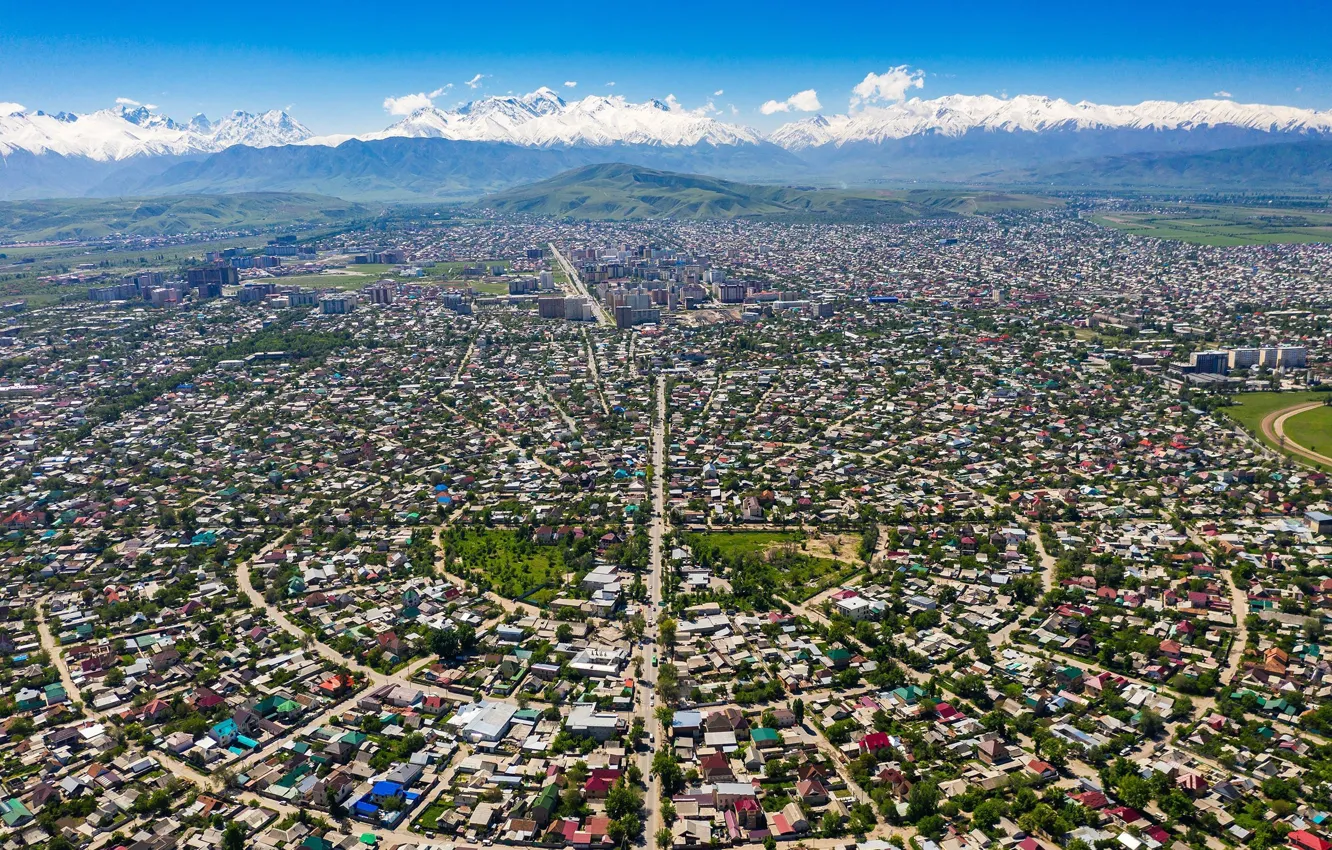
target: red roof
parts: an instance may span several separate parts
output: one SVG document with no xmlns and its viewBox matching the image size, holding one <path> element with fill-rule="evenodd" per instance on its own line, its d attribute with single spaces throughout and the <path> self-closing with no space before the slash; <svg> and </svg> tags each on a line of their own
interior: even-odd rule
<svg viewBox="0 0 1332 850">
<path fill-rule="evenodd" d="M 1325 839 L 1306 830 L 1294 830 L 1287 834 L 1287 838 L 1291 845 L 1309 850 L 1332 850 L 1332 843 Z"/>
</svg>

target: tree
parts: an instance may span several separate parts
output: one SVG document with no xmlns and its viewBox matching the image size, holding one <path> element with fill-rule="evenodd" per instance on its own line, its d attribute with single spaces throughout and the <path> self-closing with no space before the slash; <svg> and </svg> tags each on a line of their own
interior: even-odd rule
<svg viewBox="0 0 1332 850">
<path fill-rule="evenodd" d="M 674 664 L 667 663 L 660 665 L 658 675 L 657 688 L 664 703 L 672 703 L 677 699 L 678 671 Z"/>
<path fill-rule="evenodd" d="M 630 814 L 621 818 L 612 820 L 607 829 L 607 834 L 615 841 L 623 846 L 642 832 L 643 827 L 641 819 L 635 814 Z"/>
<path fill-rule="evenodd" d="M 667 617 L 662 619 L 659 625 L 659 634 L 662 644 L 668 647 L 674 647 L 676 639 L 677 624 L 674 619 Z"/>
<path fill-rule="evenodd" d="M 835 837 L 841 833 L 841 816 L 832 810 L 828 810 L 824 814 L 821 825 L 822 834 L 826 837 Z"/>
<path fill-rule="evenodd" d="M 1144 809 L 1151 800 L 1151 788 L 1147 781 L 1135 775 L 1130 774 L 1122 777 L 1118 785 L 1118 796 L 1125 805 L 1135 809 Z"/>
<path fill-rule="evenodd" d="M 654 756 L 651 768 L 651 774 L 660 778 L 662 797 L 668 799 L 674 793 L 683 786 L 684 775 L 678 759 L 671 749 L 665 748 L 658 751 Z"/>
<path fill-rule="evenodd" d="M 245 830 L 238 822 L 232 821 L 228 825 L 223 835 L 223 850 L 245 850 Z"/>
<path fill-rule="evenodd" d="M 1161 734 L 1164 730 L 1164 722 L 1160 715 L 1149 709 L 1145 709 L 1140 713 L 1139 724 L 1139 729 L 1145 737 L 1155 738 Z"/>
<path fill-rule="evenodd" d="M 654 716 L 662 726 L 669 729 L 674 717 L 674 709 L 666 705 L 659 705 L 654 712 Z"/>
<path fill-rule="evenodd" d="M 556 630 L 556 637 L 559 642 L 564 643 L 569 641 L 572 637 L 573 633 L 571 625 L 567 623 L 560 623 Z"/>
<path fill-rule="evenodd" d="M 792 704 L 792 710 L 797 724 L 803 724 L 805 713 L 805 705 L 802 698 L 796 698 Z"/>
<path fill-rule="evenodd" d="M 928 815 L 915 824 L 919 832 L 929 838 L 938 838 L 943 832 L 945 825 L 944 819 L 938 815 Z"/>
<path fill-rule="evenodd" d="M 911 823 L 918 823 L 921 819 L 935 814 L 940 794 L 937 784 L 927 781 L 922 781 L 912 786 L 908 796 L 908 810 L 906 816 Z"/>
<path fill-rule="evenodd" d="M 605 807 L 606 815 L 617 821 L 629 815 L 635 815 L 640 811 L 642 804 L 641 795 L 622 776 L 610 788 L 607 795 Z"/>
<path fill-rule="evenodd" d="M 452 658 L 460 654 L 463 650 L 460 631 L 451 627 L 432 631 L 430 638 L 431 651 L 443 658 Z"/>
<path fill-rule="evenodd" d="M 641 613 L 636 613 L 628 619 L 625 631 L 628 637 L 633 641 L 637 641 L 642 638 L 646 628 L 646 621 Z"/>
<path fill-rule="evenodd" d="M 667 850 L 672 846 L 673 840 L 672 831 L 666 827 L 661 827 L 655 835 L 655 842 L 659 850 Z"/>
</svg>

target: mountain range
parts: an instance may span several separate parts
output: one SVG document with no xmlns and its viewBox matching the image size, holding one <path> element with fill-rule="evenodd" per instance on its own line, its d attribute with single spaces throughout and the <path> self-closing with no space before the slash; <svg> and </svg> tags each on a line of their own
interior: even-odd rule
<svg viewBox="0 0 1332 850">
<path fill-rule="evenodd" d="M 51 154 L 82 157 L 100 162 L 126 160 L 133 157 L 214 153 L 235 145 L 258 147 L 292 144 L 311 138 L 312 132 L 284 112 L 273 110 L 256 115 L 238 110 L 215 122 L 200 114 L 183 124 L 143 106 L 122 106 L 79 116 L 71 113 L 20 112 L 0 117 L 0 157 L 22 151 L 37 155 Z"/>
<path fill-rule="evenodd" d="M 959 95 L 864 107 L 841 115 L 818 115 L 785 124 L 768 134 L 718 119 L 710 107 L 687 111 L 671 98 L 636 104 L 618 96 L 590 96 L 568 102 L 548 87 L 524 95 L 483 97 L 451 110 L 426 105 L 381 131 L 360 135 L 318 136 L 284 112 L 234 113 L 214 122 L 201 115 L 182 123 L 142 106 L 123 106 L 87 114 L 20 112 L 0 117 L 0 198 L 276 191 L 308 191 L 382 200 L 473 197 L 584 165 L 617 162 L 764 182 L 795 180 L 866 185 L 881 181 L 1018 181 L 1034 179 L 1038 170 L 1112 157 L 1158 153 L 1185 154 L 1332 138 L 1332 112 L 1241 103 L 1221 99 L 1114 106 L 1023 95 L 1011 98 Z"/>
</svg>

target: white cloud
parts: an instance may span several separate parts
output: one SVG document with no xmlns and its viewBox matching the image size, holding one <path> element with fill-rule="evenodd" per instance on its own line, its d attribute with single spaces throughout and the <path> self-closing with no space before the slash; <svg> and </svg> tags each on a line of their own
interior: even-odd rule
<svg viewBox="0 0 1332 850">
<path fill-rule="evenodd" d="M 483 80 L 492 75 L 485 75 L 478 72 L 474 77 L 464 83 L 470 88 L 475 89 L 481 87 Z"/>
<path fill-rule="evenodd" d="M 769 100 L 760 107 L 760 112 L 765 115 L 769 115 L 780 112 L 789 112 L 793 111 L 802 112 L 817 111 L 822 107 L 814 88 L 798 92 L 783 101 Z"/>
<path fill-rule="evenodd" d="M 570 88 L 574 88 L 578 85 L 577 81 L 566 81 L 562 84 L 566 87 Z"/>
<path fill-rule="evenodd" d="M 433 105 L 432 96 L 422 92 L 421 93 L 409 94 L 398 97 L 387 97 L 383 102 L 383 107 L 390 115 L 409 115 L 418 110 Z"/>
<path fill-rule="evenodd" d="M 608 87 L 613 87 L 617 84 L 613 81 L 611 81 L 604 84 Z"/>
<path fill-rule="evenodd" d="M 1227 99 L 1231 98 L 1232 96 L 1230 92 L 1223 90 L 1219 90 L 1213 93 L 1214 98 L 1215 97 Z"/>
<path fill-rule="evenodd" d="M 383 107 L 390 115 L 409 115 L 420 109 L 433 106 L 433 100 L 445 94 L 454 86 L 450 83 L 433 90 L 428 93 L 422 92 L 395 97 L 391 96 L 386 98 L 383 102 Z"/>
<path fill-rule="evenodd" d="M 718 89 L 712 94 L 715 96 L 721 96 L 725 93 L 723 89 Z"/>
<path fill-rule="evenodd" d="M 155 110 L 159 107 L 155 104 L 144 104 L 145 108 L 149 110 Z"/>
<path fill-rule="evenodd" d="M 678 100 L 674 94 L 669 94 L 662 101 L 668 108 L 671 112 L 679 112 L 691 114 L 699 116 L 705 116 L 716 113 L 718 111 L 713 102 L 710 100 L 702 106 L 694 109 L 688 109 Z"/>
<path fill-rule="evenodd" d="M 0 102 L 0 116 L 6 116 L 21 112 L 25 112 L 26 108 L 21 104 L 14 102 Z"/>
<path fill-rule="evenodd" d="M 904 64 L 890 69 L 881 75 L 870 71 L 861 82 L 852 89 L 851 108 L 877 103 L 895 103 L 905 99 L 907 92 L 913 88 L 923 88 L 925 71 L 912 69 Z"/>
<path fill-rule="evenodd" d="M 138 101 L 125 97 L 117 97 L 115 101 L 116 105 L 121 105 L 137 107 L 141 105 Z"/>
</svg>

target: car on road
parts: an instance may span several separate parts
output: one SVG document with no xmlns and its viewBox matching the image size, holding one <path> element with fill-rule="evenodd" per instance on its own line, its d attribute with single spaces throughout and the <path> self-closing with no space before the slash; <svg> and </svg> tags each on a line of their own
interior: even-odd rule
<svg viewBox="0 0 1332 850">
<path fill-rule="evenodd" d="M 652 657 L 651 663 L 653 667 L 658 666 L 658 656 L 654 653 Z"/>
</svg>

